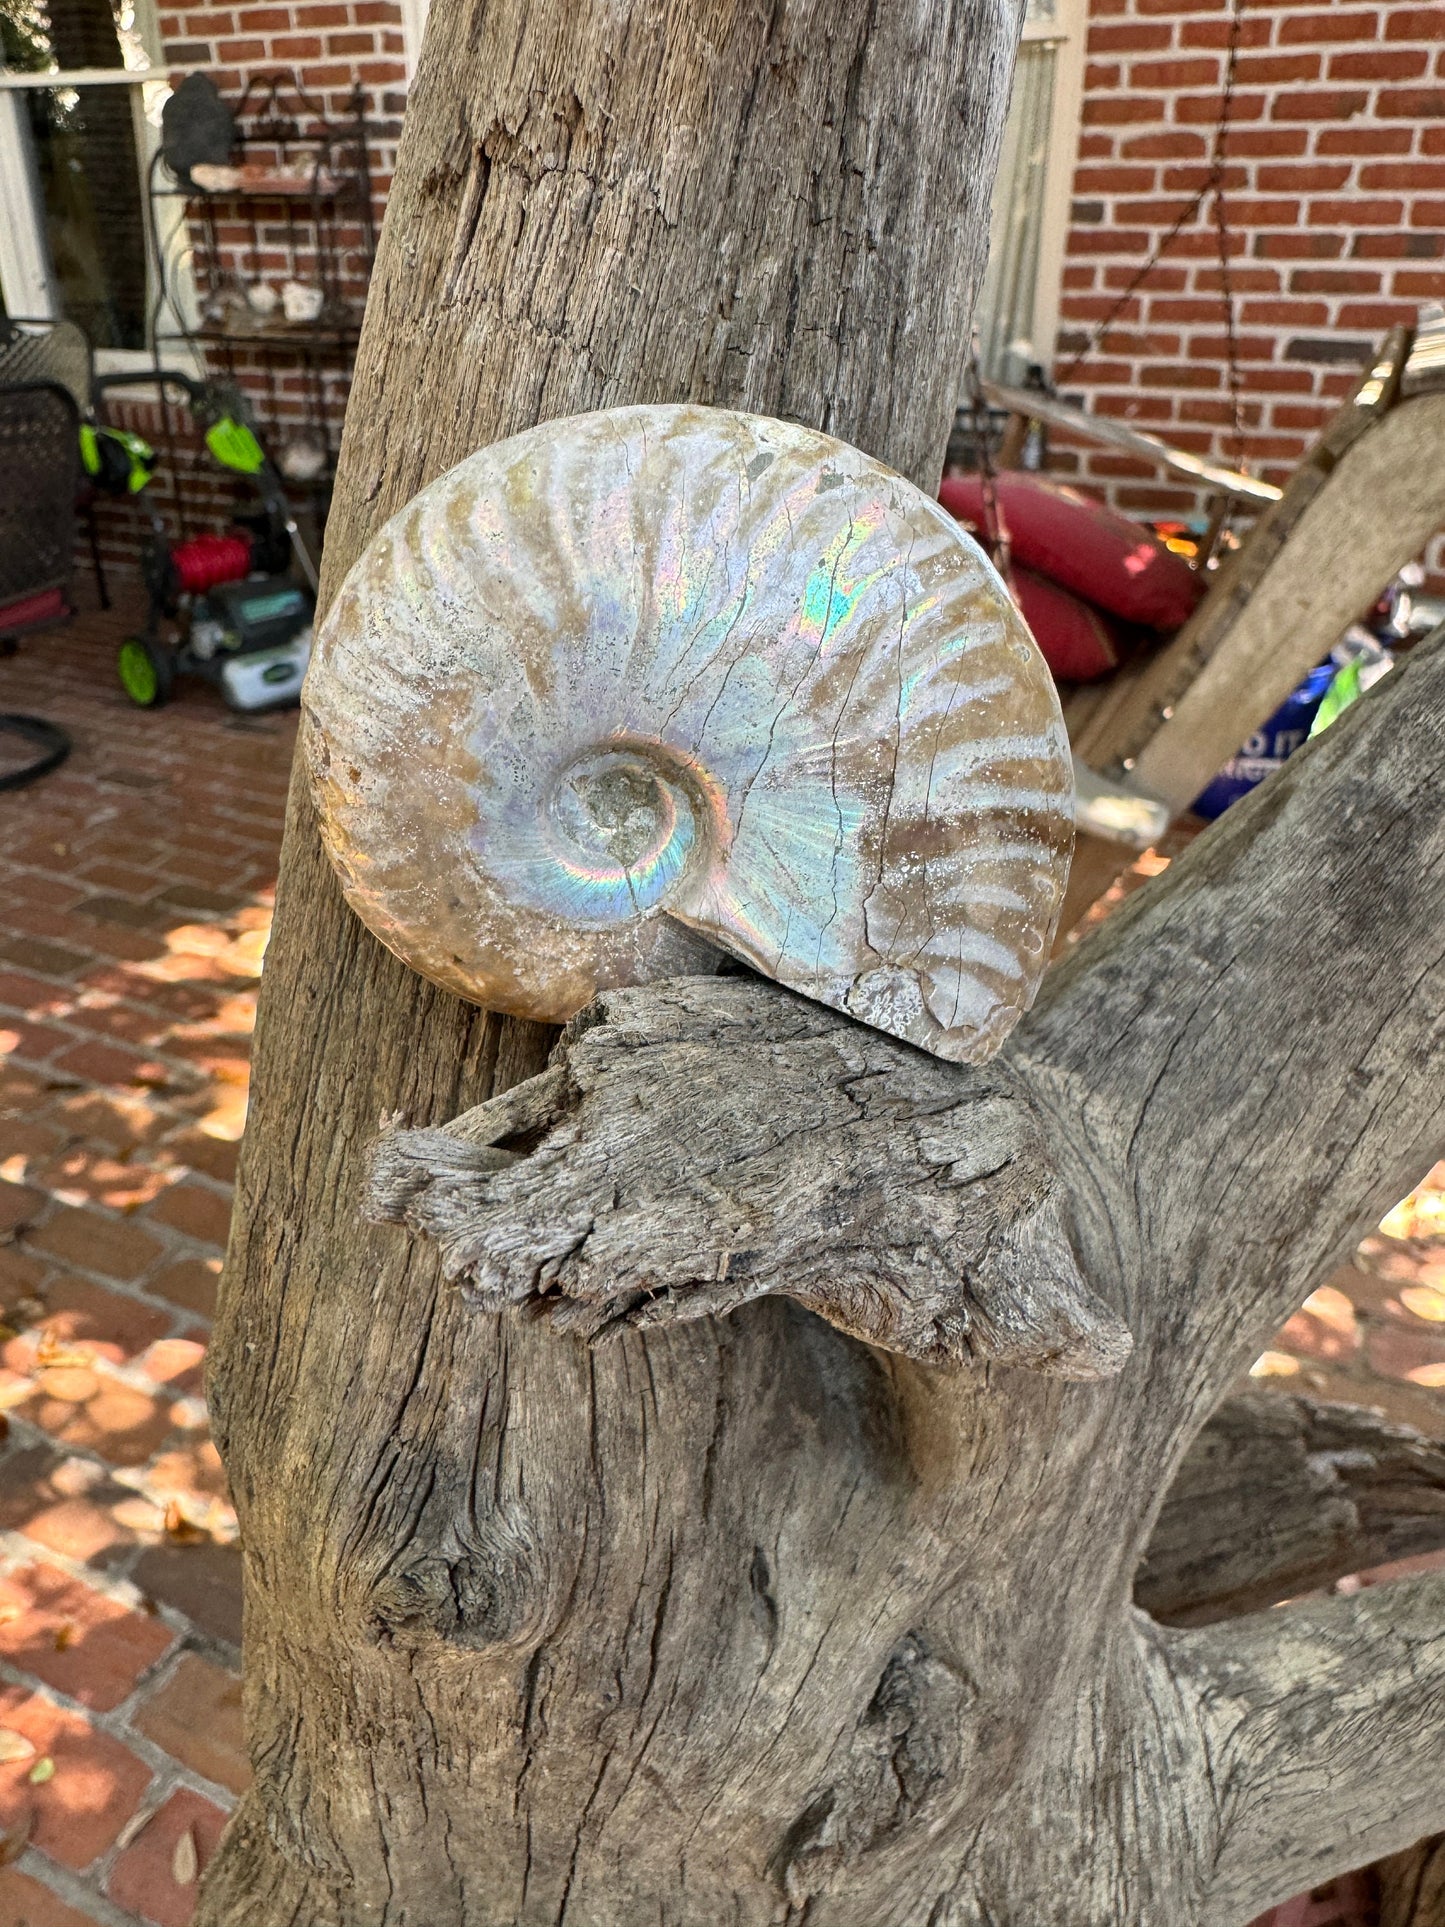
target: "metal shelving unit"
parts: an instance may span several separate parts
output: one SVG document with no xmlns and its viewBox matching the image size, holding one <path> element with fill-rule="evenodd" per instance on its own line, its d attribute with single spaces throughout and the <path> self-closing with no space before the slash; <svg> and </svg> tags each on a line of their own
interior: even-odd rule
<svg viewBox="0 0 1445 1927">
<path fill-rule="evenodd" d="M 150 170 L 151 233 L 162 233 L 164 206 L 184 205 L 196 306 L 178 290 L 174 270 L 163 272 L 152 333 L 158 367 L 184 343 L 207 369 L 246 393 L 291 488 L 310 495 L 314 511 L 324 517 L 376 241 L 372 174 L 362 89 L 354 88 L 340 117 L 330 119 L 290 69 L 251 78 L 236 103 L 216 103 L 231 116 L 232 138 L 227 161 L 178 165 L 163 146 Z M 283 305 L 285 287 L 303 290 L 311 312 L 288 319 Z M 305 442 L 315 473 L 288 472 L 287 452 Z"/>
</svg>

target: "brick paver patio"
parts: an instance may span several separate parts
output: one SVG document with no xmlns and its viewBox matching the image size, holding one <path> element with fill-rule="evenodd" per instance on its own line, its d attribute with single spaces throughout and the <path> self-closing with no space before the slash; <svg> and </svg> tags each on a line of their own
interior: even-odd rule
<svg viewBox="0 0 1445 1927">
<path fill-rule="evenodd" d="M 184 684 L 174 706 L 152 715 L 134 711 L 114 687 L 110 656 L 124 621 L 93 616 L 72 628 L 30 638 L 0 668 L 0 708 L 46 714 L 74 732 L 71 761 L 32 789 L 0 795 L 0 1474 L 0 1927 L 184 1927 L 194 1908 L 197 1878 L 247 1774 L 239 1713 L 239 1546 L 218 1460 L 208 1437 L 200 1371 L 230 1207 L 230 1185 L 245 1108 L 248 1042 L 266 934 L 295 717 L 235 717 L 208 687 Z M 1383 1406 L 1397 1417 L 1445 1434 L 1445 1169 L 1296 1317 L 1258 1369 L 1270 1382 Z"/>
<path fill-rule="evenodd" d="M 129 1927 L 136 1919 L 176 1927 L 192 1918 L 198 1873 L 246 1776 L 239 1703 L 240 1551 L 218 1459 L 208 1437 L 200 1371 L 228 1221 L 235 1156 L 245 1111 L 249 1033 L 265 943 L 295 716 L 236 717 L 208 686 L 183 683 L 173 707 L 138 713 L 115 687 L 111 658 L 124 621 L 112 615 L 27 639 L 0 667 L 0 707 L 47 715 L 74 734 L 71 760 L 41 783 L 0 798 L 0 1412 L 0 1907 L 2 1927 Z"/>
</svg>

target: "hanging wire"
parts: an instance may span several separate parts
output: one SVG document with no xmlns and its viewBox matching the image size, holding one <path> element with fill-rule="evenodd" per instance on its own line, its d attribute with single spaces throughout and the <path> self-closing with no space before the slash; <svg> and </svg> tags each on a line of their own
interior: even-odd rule
<svg viewBox="0 0 1445 1927">
<path fill-rule="evenodd" d="M 1208 168 L 1204 181 L 1179 216 L 1163 234 L 1088 338 L 1055 378 L 1055 386 L 1063 386 L 1091 356 L 1181 232 L 1194 221 L 1212 195 L 1212 217 L 1217 239 L 1227 354 L 1227 368 L 1236 466 L 1243 466 L 1245 446 L 1243 409 L 1236 308 L 1229 245 L 1230 241 L 1225 188 L 1228 143 L 1242 24 L 1243 0 L 1230 0 L 1229 23 L 1220 111 L 1213 135 Z"/>
</svg>

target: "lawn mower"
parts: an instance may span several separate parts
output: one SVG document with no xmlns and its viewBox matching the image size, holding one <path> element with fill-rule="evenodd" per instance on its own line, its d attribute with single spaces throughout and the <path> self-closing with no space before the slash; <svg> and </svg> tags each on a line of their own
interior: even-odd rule
<svg viewBox="0 0 1445 1927">
<path fill-rule="evenodd" d="M 276 471 L 247 419 L 244 403 L 236 390 L 167 370 L 98 380 L 105 387 L 140 381 L 179 389 L 203 431 L 206 448 L 220 467 L 253 483 L 259 504 L 251 513 L 238 513 L 230 530 L 171 542 L 159 510 L 145 496 L 154 469 L 155 453 L 139 435 L 108 427 L 92 427 L 82 433 L 82 461 L 94 484 L 107 493 L 145 500 L 151 526 L 142 566 L 149 600 L 145 627 L 120 645 L 116 667 L 125 693 L 140 707 L 156 707 L 170 698 L 177 674 L 194 674 L 214 682 L 231 708 L 251 713 L 296 702 L 310 657 L 317 577 L 315 566 L 301 539 Z"/>
</svg>

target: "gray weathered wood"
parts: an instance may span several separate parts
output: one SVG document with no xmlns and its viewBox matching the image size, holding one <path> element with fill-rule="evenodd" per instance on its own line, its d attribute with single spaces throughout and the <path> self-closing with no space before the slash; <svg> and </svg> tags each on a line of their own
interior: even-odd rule
<svg viewBox="0 0 1445 1927">
<path fill-rule="evenodd" d="M 1433 1780 L 1424 1718 L 1445 1668 L 1428 1631 L 1429 1589 L 1349 1603 L 1323 1627 L 1302 1607 L 1201 1631 L 1164 1630 L 1130 1606 L 1131 1583 L 1167 1484 L 1199 1424 L 1281 1316 L 1438 1150 L 1437 1098 L 1425 1063 L 1442 1021 L 1444 690 L 1438 658 L 1393 678 L 1140 902 L 1054 978 L 997 1073 L 1028 1098 L 1030 1146 L 1088 1292 L 1136 1341 L 1119 1374 L 1085 1381 L 984 1362 L 932 1364 L 861 1342 L 784 1296 L 626 1329 L 595 1346 L 521 1310 L 484 1311 L 407 1227 L 363 1221 L 367 1146 L 388 1117 L 437 1129 L 545 1068 L 553 1034 L 465 1008 L 401 969 L 341 907 L 301 792 L 293 797 L 210 1392 L 247 1548 L 247 1710 L 257 1778 L 205 1879 L 201 1927 L 1083 1927 L 1230 1927 L 1291 1890 L 1301 1872 L 1407 1846 Z M 570 8 L 436 0 L 387 220 L 327 548 L 328 589 L 374 525 L 450 461 L 540 417 L 611 402 L 691 396 L 825 425 L 928 483 L 942 463 L 1018 17 L 1011 5 Z M 781 1142 L 798 1118 L 799 1088 L 755 1078 L 734 1093 Z M 505 1182 L 558 1096 L 554 1083 L 514 1101 Z M 1289 1755 L 1291 1680 L 1323 1650 L 1340 1694 L 1312 1687 Z"/>
<path fill-rule="evenodd" d="M 967 1072 L 749 976 L 683 979 L 641 991 L 610 991 L 562 1037 L 547 1073 L 438 1130 L 392 1131 L 375 1146 L 368 1204 L 378 1219 L 402 1221 L 439 1242 L 445 1275 L 467 1285 L 469 1301 L 489 1312 L 522 1303 L 547 1313 L 554 1327 L 588 1336 L 729 1312 L 768 1293 L 784 1292 L 855 1336 L 920 1360 L 995 1360 L 1086 1379 L 1120 1370 L 1131 1348 L 1128 1332 L 1081 1280 L 1062 1225 L 1067 1205 L 1051 1172 L 1028 1096 L 999 1070 Z"/>
<path fill-rule="evenodd" d="M 1157 1619 L 1177 1625 L 1203 1624 L 1260 1609 L 1366 1569 L 1445 1546 L 1445 1447 L 1368 1411 L 1263 1391 L 1236 1396 L 1220 1407 L 1193 1441 L 1156 1522 L 1135 1585 L 1135 1601 Z"/>
</svg>

